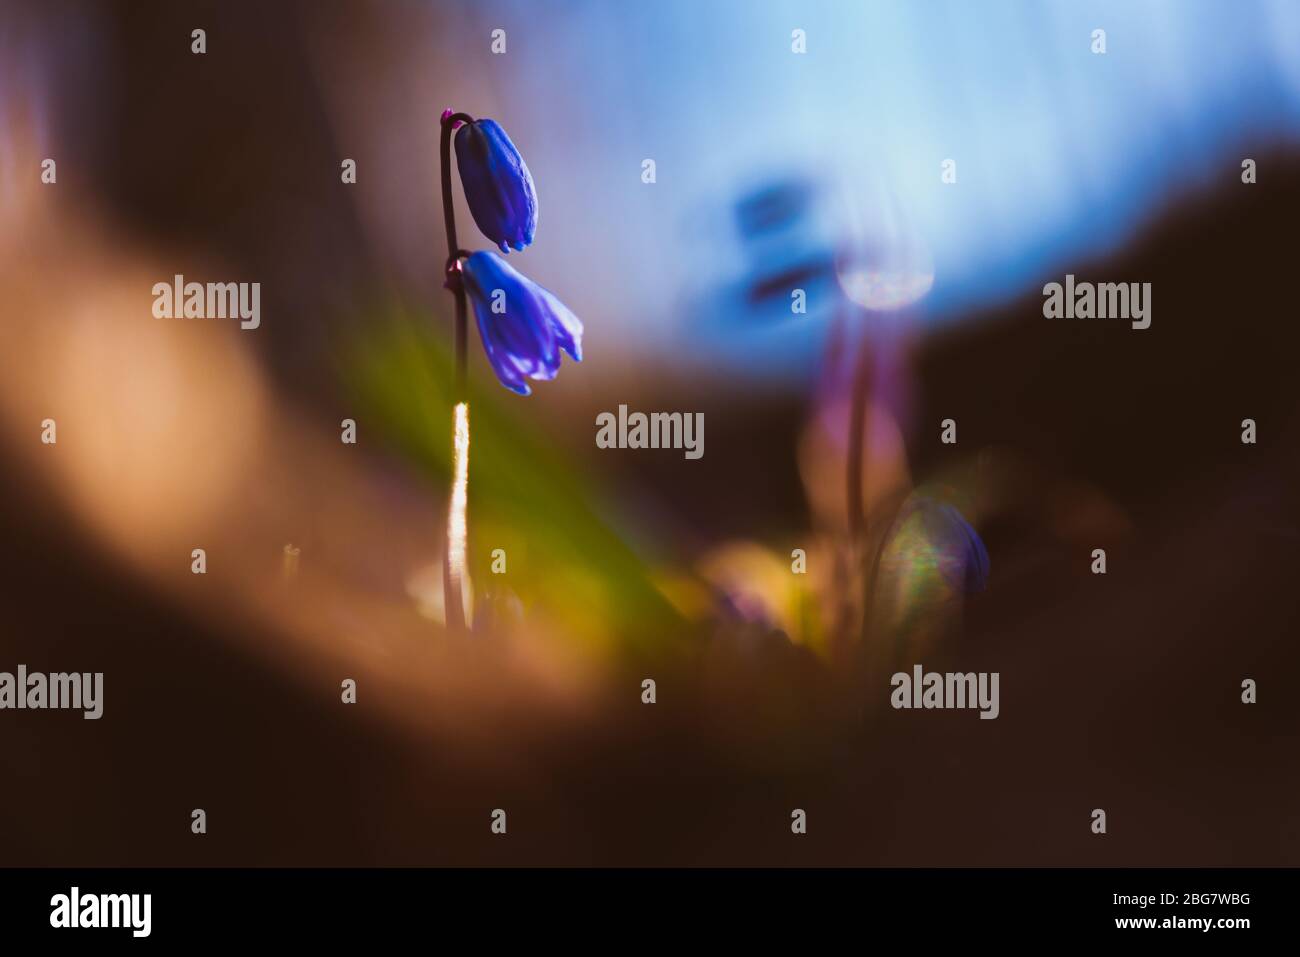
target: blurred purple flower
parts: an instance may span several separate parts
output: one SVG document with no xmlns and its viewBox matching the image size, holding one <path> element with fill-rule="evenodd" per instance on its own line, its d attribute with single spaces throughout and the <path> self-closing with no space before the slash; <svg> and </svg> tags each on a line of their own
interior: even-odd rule
<svg viewBox="0 0 1300 957">
<path fill-rule="evenodd" d="M 461 181 L 472 217 L 483 234 L 507 254 L 511 248 L 522 250 L 533 241 L 538 219 L 538 203 L 533 179 L 519 152 L 499 124 L 490 119 L 478 119 L 461 127 L 455 134 L 455 148 Z"/>
<path fill-rule="evenodd" d="M 976 531 L 953 505 L 945 503 L 939 506 L 939 514 L 946 525 L 946 538 L 950 548 L 954 550 L 962 565 L 962 584 L 967 594 L 982 591 L 987 587 L 990 570 L 990 562 L 986 547 Z"/>
<path fill-rule="evenodd" d="M 487 357 L 498 378 L 506 388 L 526 397 L 531 391 L 525 379 L 550 380 L 557 374 L 561 361 L 560 350 L 566 351 L 576 361 L 581 361 L 582 322 L 551 293 L 519 273 L 492 251 L 476 251 L 462 261 L 465 288 L 471 301 Z"/>
</svg>

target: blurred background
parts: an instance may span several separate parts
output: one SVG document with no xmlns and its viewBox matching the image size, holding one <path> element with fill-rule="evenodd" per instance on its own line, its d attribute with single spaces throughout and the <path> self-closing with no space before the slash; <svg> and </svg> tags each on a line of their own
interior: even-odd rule
<svg viewBox="0 0 1300 957">
<path fill-rule="evenodd" d="M 1296 568 L 1300 521 L 1293 264 L 1300 195 L 1300 7 L 1288 2 L 771 2 L 107 3 L 4 0 L 0 10 L 0 504 L 0 670 L 105 672 L 105 718 L 26 710 L 0 713 L 2 864 L 422 864 L 1297 865 Z M 437 118 L 446 107 L 500 121 L 527 160 L 540 196 L 537 242 L 509 261 L 559 295 L 585 323 L 584 359 L 524 400 L 504 391 L 471 341 L 470 635 L 444 629 L 441 566 L 449 471 L 451 297 L 444 290 Z M 890 673 L 925 668 L 1001 673 L 1001 715 L 888 709 Z M 1070 272 L 1081 280 L 1152 283 L 1152 326 L 1043 319 L 1041 286 Z M 153 318 L 151 287 L 179 273 L 191 280 L 261 283 L 261 327 Z M 595 448 L 595 418 L 618 408 L 705 413 L 705 455 Z M 461 244 L 486 248 L 455 187 Z M 491 809 L 508 810 L 509 837 L 490 835 Z M 808 835 L 790 835 L 794 807 L 809 812 Z M 189 833 L 196 807 L 208 811 L 209 835 Z M 1109 815 L 1104 839 L 1088 831 L 1096 807 Z M 191 575 L 191 549 L 206 549 L 207 574 Z M 1259 682 L 1259 704 L 1240 703 L 1246 677 Z M 1093 548 L 1107 549 L 1107 575 L 1091 574 Z M 357 422 L 357 444 L 339 442 L 342 419 Z M 1258 444 L 1240 442 L 1245 417 L 1258 422 Z M 943 419 L 956 420 L 957 444 L 940 443 Z"/>
</svg>

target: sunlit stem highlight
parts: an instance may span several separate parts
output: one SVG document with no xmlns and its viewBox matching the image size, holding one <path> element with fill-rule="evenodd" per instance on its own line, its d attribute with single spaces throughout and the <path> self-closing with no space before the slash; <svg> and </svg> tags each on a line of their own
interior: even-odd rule
<svg viewBox="0 0 1300 957">
<path fill-rule="evenodd" d="M 447 559 L 446 620 L 449 630 L 464 629 L 463 586 L 466 564 L 468 461 L 470 440 L 468 403 L 463 401 L 456 405 L 454 411 L 452 489 L 449 507 L 447 530 Z"/>
</svg>

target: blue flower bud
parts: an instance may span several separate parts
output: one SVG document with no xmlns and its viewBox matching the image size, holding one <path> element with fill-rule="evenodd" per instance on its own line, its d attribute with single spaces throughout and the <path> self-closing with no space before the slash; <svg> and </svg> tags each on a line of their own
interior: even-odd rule
<svg viewBox="0 0 1300 957">
<path fill-rule="evenodd" d="M 455 147 L 460 178 L 473 219 L 482 233 L 507 254 L 512 247 L 520 251 L 533 241 L 538 219 L 538 201 L 532 177 L 519 152 L 501 127 L 492 119 L 480 119 L 462 126 L 455 134 Z"/>
<path fill-rule="evenodd" d="M 477 251 L 462 262 L 464 286 L 473 308 L 486 355 L 495 373 L 505 387 L 521 395 L 531 394 L 526 379 L 551 380 L 557 375 L 561 361 L 560 350 L 567 352 L 576 361 L 581 361 L 582 324 L 573 313 L 548 291 L 522 275 L 492 251 Z"/>
</svg>

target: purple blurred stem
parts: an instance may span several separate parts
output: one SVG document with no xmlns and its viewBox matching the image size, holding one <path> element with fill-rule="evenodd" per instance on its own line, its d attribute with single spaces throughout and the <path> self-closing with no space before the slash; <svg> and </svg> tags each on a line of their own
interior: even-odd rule
<svg viewBox="0 0 1300 957">
<path fill-rule="evenodd" d="M 866 406 L 871 387 L 871 372 L 872 356 L 869 337 L 862 335 L 852 381 L 847 471 L 847 499 L 849 535 L 852 545 L 856 550 L 861 537 L 864 521 L 862 485 L 866 422 Z"/>
</svg>

